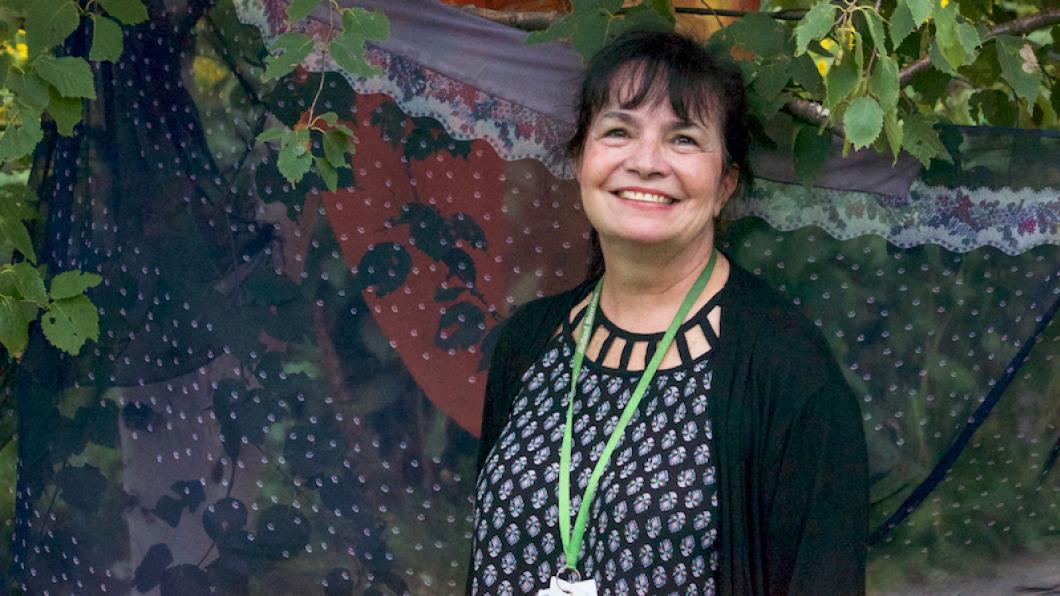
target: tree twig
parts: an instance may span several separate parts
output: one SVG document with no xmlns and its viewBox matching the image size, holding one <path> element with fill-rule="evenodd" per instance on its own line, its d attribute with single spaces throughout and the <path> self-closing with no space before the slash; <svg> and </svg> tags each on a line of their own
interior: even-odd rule
<svg viewBox="0 0 1060 596">
<path fill-rule="evenodd" d="M 804 121 L 818 125 L 822 124 L 827 120 L 830 115 L 829 110 L 819 103 L 814 101 L 799 98 L 795 98 L 787 102 L 783 107 L 783 111 L 791 115 Z M 844 138 L 845 132 L 839 123 L 834 123 L 828 127 L 833 133 Z"/>
</svg>

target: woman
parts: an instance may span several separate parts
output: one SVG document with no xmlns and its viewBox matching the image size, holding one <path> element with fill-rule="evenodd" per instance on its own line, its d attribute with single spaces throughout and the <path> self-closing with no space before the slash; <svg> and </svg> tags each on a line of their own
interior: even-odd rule
<svg viewBox="0 0 1060 596">
<path fill-rule="evenodd" d="M 790 305 L 714 249 L 715 218 L 749 170 L 741 75 L 692 41 L 670 33 L 636 32 L 619 37 L 593 58 L 583 84 L 577 132 L 571 142 L 584 210 L 593 228 L 598 257 L 589 280 L 568 293 L 531 302 L 512 315 L 500 337 L 491 363 L 483 425 L 469 589 L 472 593 L 585 593 L 855 594 L 863 592 L 868 497 L 865 447 L 858 406 L 819 332 Z"/>
</svg>

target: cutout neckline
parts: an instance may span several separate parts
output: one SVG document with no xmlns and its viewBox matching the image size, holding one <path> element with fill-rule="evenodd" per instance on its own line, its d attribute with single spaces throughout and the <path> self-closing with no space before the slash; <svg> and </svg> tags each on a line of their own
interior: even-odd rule
<svg viewBox="0 0 1060 596">
<path fill-rule="evenodd" d="M 597 371 L 613 373 L 639 374 L 645 369 L 666 330 L 648 333 L 631 332 L 620 327 L 609 318 L 602 308 L 598 308 L 593 327 L 590 346 L 595 344 L 600 333 L 606 333 L 595 354 L 591 351 L 585 355 L 585 366 Z M 659 369 L 660 373 L 679 371 L 693 366 L 714 352 L 719 343 L 720 328 L 716 330 L 710 323 L 710 314 L 719 307 L 719 302 L 728 285 L 727 280 L 724 286 L 689 318 L 680 325 L 673 343 L 680 357 L 680 363 L 674 366 Z M 571 316 L 565 317 L 560 331 L 574 346 L 575 334 L 589 306 L 586 302 Z M 618 367 L 607 366 L 603 364 L 615 349 L 620 350 Z M 690 341 L 697 344 L 696 339 L 705 340 L 706 348 L 701 350 L 690 347 Z M 640 359 L 638 368 L 630 369 L 630 363 Z M 643 354 L 642 358 L 634 359 L 634 353 Z"/>
</svg>

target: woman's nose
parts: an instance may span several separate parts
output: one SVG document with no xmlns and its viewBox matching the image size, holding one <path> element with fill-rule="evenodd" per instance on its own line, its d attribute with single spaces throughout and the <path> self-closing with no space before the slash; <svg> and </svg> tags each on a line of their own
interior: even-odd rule
<svg viewBox="0 0 1060 596">
<path fill-rule="evenodd" d="M 668 168 L 662 143 L 657 140 L 644 138 L 634 143 L 627 161 L 627 167 L 633 172 L 643 177 L 649 177 L 663 175 Z"/>
</svg>

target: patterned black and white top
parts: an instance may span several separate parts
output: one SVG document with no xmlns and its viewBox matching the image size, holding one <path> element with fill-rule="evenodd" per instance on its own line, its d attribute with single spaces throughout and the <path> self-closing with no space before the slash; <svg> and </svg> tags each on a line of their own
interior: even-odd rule
<svg viewBox="0 0 1060 596">
<path fill-rule="evenodd" d="M 712 432 L 707 408 L 712 378 L 710 352 L 689 355 L 687 336 L 699 332 L 714 346 L 718 339 L 705 316 L 716 306 L 714 299 L 682 326 L 675 342 L 682 359 L 681 366 L 658 371 L 612 456 L 595 494 L 578 564 L 583 577 L 594 577 L 600 594 L 715 594 L 717 484 L 712 452 Z M 474 594 L 536 594 L 565 563 L 558 522 L 559 457 L 567 407 L 575 329 L 585 311 L 581 312 L 552 339 L 541 358 L 525 372 L 510 418 L 485 463 L 477 481 L 470 590 Z M 588 478 L 642 373 L 628 370 L 631 351 L 649 359 L 661 335 L 632 334 L 618 328 L 598 311 L 596 327 L 606 339 L 594 362 L 587 356 L 580 375 L 574 413 L 572 463 L 571 516 L 576 515 Z M 613 347 L 622 352 L 620 368 L 608 368 L 599 364 Z"/>
</svg>

